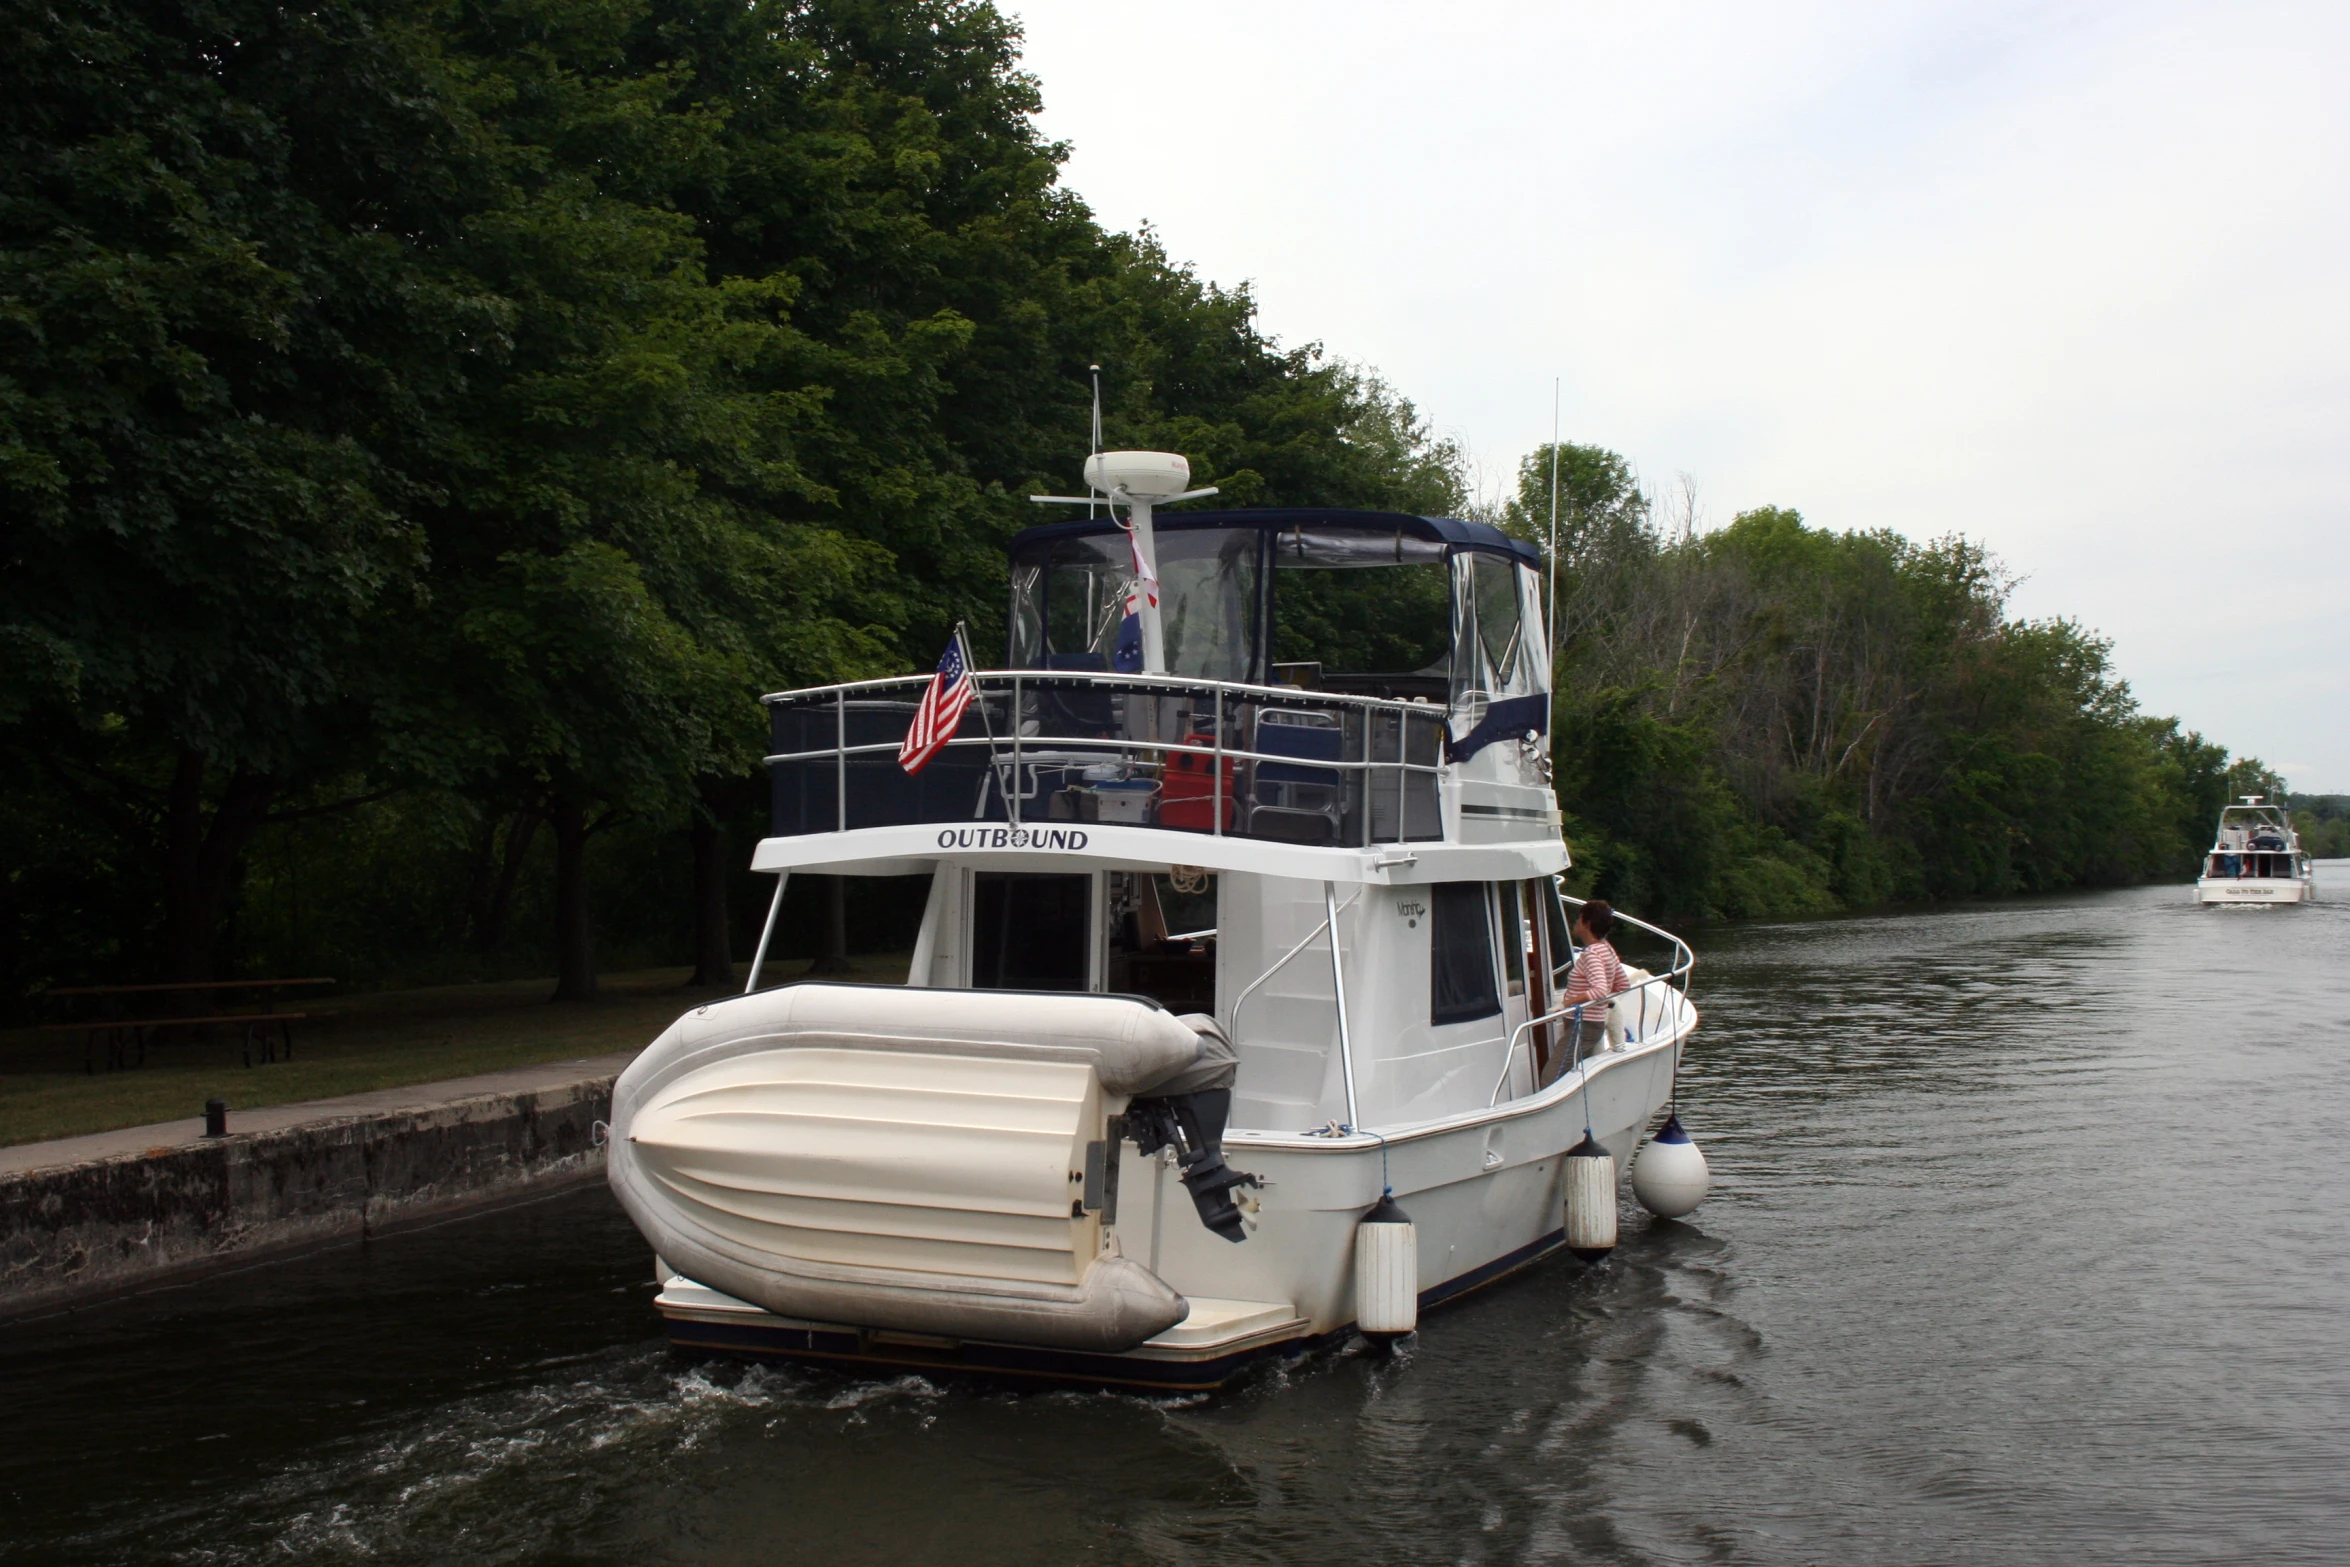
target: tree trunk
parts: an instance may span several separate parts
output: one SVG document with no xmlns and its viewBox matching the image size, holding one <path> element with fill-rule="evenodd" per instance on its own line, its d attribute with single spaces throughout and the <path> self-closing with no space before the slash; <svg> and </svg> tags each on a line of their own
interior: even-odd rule
<svg viewBox="0 0 2350 1567">
<path fill-rule="evenodd" d="M 558 966 L 557 1001 L 580 1001 L 592 998 L 597 990 L 586 867 L 589 830 L 584 803 L 572 795 L 557 798 L 552 813 L 556 852 L 556 929 Z"/>
<path fill-rule="evenodd" d="M 506 834 L 501 861 L 494 880 L 476 911 L 475 926 L 476 948 L 485 958 L 494 954 L 503 941 L 515 891 L 542 817 L 537 811 L 526 809 L 517 813 Z"/>
<path fill-rule="evenodd" d="M 165 978 L 174 983 L 201 984 L 217 978 L 218 937 L 226 894 L 233 884 L 240 857 L 267 814 L 277 786 L 271 779 L 242 771 L 233 774 L 208 820 L 203 796 L 207 762 L 200 753 L 188 748 L 180 752 L 168 793 L 164 826 Z"/>
<path fill-rule="evenodd" d="M 819 955 L 809 971 L 811 975 L 837 976 L 851 973 L 847 950 L 845 895 L 846 878 L 838 874 L 824 877 L 827 886 L 826 911 L 822 943 Z"/>
<path fill-rule="evenodd" d="M 725 831 L 718 819 L 697 813 L 690 828 L 694 878 L 695 972 L 690 983 L 696 987 L 732 987 L 734 976 L 731 962 Z"/>
</svg>

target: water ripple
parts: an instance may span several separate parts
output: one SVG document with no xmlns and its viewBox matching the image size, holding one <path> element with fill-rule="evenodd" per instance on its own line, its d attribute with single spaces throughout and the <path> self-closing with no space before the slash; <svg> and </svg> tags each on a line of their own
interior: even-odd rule
<svg viewBox="0 0 2350 1567">
<path fill-rule="evenodd" d="M 2330 903 L 2305 911 L 2200 913 L 2175 888 L 1713 931 L 1700 938 L 1703 1039 L 1683 1073 L 1685 1117 L 1712 1159 L 1717 1192 L 1693 1223 L 1653 1223 L 1627 1209 L 1624 1245 L 1597 1268 L 1556 1259 L 1431 1317 L 1404 1354 L 1338 1353 L 1261 1371 L 1222 1395 L 1163 1399 L 681 1362 L 654 1339 L 643 1246 L 600 1192 L 386 1241 L 18 1331 L 0 1346 L 0 1557 L 31 1562 L 958 1563 L 2050 1563 L 2334 1562 L 2350 1528 L 2350 1104 L 2350 875 L 2328 868 Z"/>
</svg>

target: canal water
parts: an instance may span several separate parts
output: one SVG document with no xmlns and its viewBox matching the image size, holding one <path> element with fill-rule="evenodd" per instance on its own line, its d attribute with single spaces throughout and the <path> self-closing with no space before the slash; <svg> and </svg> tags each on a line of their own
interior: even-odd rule
<svg viewBox="0 0 2350 1567">
<path fill-rule="evenodd" d="M 966 1563 L 2337 1562 L 2350 1558 L 2350 866 L 2326 866 L 2314 909 L 2198 912 L 2176 887 L 1704 932 L 1696 995 L 1707 1019 L 1685 1077 L 1688 1121 L 1714 1163 L 1716 1193 L 1691 1224 L 1631 1222 L 1619 1253 L 1598 1268 L 1554 1260 L 1428 1319 L 1407 1357 L 1328 1354 L 1208 1398 L 1168 1399 L 869 1380 L 673 1360 L 655 1336 L 647 1251 L 599 1188 L 0 1332 L 0 1560 L 30 1562 Z"/>
</svg>

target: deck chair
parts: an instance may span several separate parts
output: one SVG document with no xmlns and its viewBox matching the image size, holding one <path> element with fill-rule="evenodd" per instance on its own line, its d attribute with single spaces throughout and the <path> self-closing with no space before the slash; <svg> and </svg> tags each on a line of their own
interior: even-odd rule
<svg viewBox="0 0 2350 1567">
<path fill-rule="evenodd" d="M 1339 762 L 1343 752 L 1343 731 L 1335 714 L 1273 708 L 1258 712 L 1250 748 L 1262 756 L 1295 757 L 1297 762 L 1260 760 L 1253 763 L 1246 831 L 1248 835 L 1309 844 L 1335 844 L 1341 840 L 1345 774 L 1332 767 L 1303 764 Z"/>
</svg>

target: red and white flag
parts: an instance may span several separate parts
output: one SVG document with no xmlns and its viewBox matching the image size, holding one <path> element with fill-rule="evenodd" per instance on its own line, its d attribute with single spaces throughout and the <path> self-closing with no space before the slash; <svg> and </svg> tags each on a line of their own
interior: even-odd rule
<svg viewBox="0 0 2350 1567">
<path fill-rule="evenodd" d="M 952 637 L 917 708 L 897 759 L 907 774 L 918 774 L 954 734 L 974 694 L 974 684 L 965 665 L 960 635 Z"/>
<path fill-rule="evenodd" d="M 1129 597 L 1128 613 L 1138 612 L 1137 600 L 1147 600 L 1148 605 L 1155 610 L 1159 605 L 1159 581 L 1141 550 L 1139 536 L 1130 523 L 1125 528 L 1128 534 L 1135 567 L 1135 581 Z"/>
</svg>

